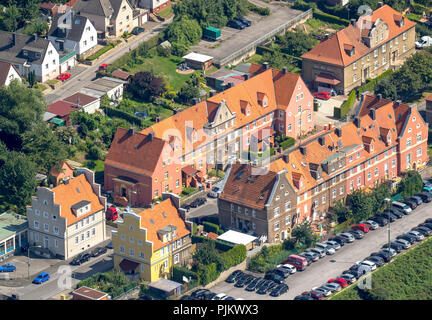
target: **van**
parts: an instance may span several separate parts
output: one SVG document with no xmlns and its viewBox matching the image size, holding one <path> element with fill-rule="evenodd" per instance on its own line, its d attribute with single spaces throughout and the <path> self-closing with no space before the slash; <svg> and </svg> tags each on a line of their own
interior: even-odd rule
<svg viewBox="0 0 432 320">
<path fill-rule="evenodd" d="M 118 219 L 118 212 L 117 208 L 113 205 L 109 207 L 106 212 L 106 219 L 109 220 L 114 221 Z"/>
<path fill-rule="evenodd" d="M 403 213 L 408 214 L 413 210 L 405 204 L 400 202 L 394 201 L 392 203 L 392 207 L 393 207 L 399 210 L 405 212 Z"/>
<path fill-rule="evenodd" d="M 288 258 L 283 261 L 283 264 L 290 264 L 296 267 L 297 270 L 301 271 L 305 270 L 306 267 L 308 263 L 307 262 L 306 258 L 296 255 L 290 255 Z"/>
</svg>

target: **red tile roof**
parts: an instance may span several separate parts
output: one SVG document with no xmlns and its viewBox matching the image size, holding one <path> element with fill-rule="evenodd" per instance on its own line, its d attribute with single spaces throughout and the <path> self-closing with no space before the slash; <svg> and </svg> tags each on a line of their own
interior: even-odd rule
<svg viewBox="0 0 432 320">
<path fill-rule="evenodd" d="M 69 102 L 64 101 L 60 100 L 55 102 L 51 104 L 47 107 L 47 112 L 49 112 L 57 115 L 62 117 L 63 116 L 69 115 L 72 111 L 76 111 L 81 109 L 80 108 Z"/>
<path fill-rule="evenodd" d="M 113 77 L 118 78 L 124 80 L 126 80 L 132 75 L 128 72 L 124 71 L 120 69 L 118 69 L 114 71 L 113 70 L 112 75 Z"/>
<path fill-rule="evenodd" d="M 108 294 L 85 286 L 83 286 L 73 291 L 72 294 L 74 297 L 73 299 L 75 299 L 75 294 L 76 295 L 83 297 L 89 300 L 100 300 L 108 296 Z"/>
<path fill-rule="evenodd" d="M 87 105 L 99 99 L 94 97 L 81 93 L 78 92 L 68 97 L 62 100 L 68 102 L 69 102 L 75 105 L 82 107 Z"/>
</svg>

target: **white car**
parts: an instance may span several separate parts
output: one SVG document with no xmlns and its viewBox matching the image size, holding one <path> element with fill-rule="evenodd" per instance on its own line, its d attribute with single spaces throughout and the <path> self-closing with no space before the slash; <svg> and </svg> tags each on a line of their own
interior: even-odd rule
<svg viewBox="0 0 432 320">
<path fill-rule="evenodd" d="M 322 286 L 320 287 L 315 287 L 311 289 L 313 290 L 321 293 L 326 297 L 330 296 L 332 293 L 332 291 L 327 288 L 325 288 Z"/>
<path fill-rule="evenodd" d="M 211 299 L 212 300 L 222 300 L 228 296 L 224 293 L 219 293 L 221 294 L 218 294 Z"/>
<path fill-rule="evenodd" d="M 365 261 L 359 262 L 360 265 L 369 267 L 372 271 L 375 270 L 376 270 L 377 266 L 374 262 L 367 260 L 363 260 Z"/>
<path fill-rule="evenodd" d="M 376 222 L 372 220 L 368 220 L 365 222 L 360 222 L 364 224 L 365 224 L 371 228 L 369 229 L 376 230 L 378 227 L 379 229 L 379 224 Z"/>
<path fill-rule="evenodd" d="M 335 249 L 328 245 L 323 243 L 317 243 L 315 247 L 317 248 L 325 251 L 327 255 L 333 255 L 335 253 Z"/>
<path fill-rule="evenodd" d="M 222 189 L 220 187 L 214 186 L 210 192 L 209 191 L 208 196 L 214 198 L 218 198 L 220 194 L 222 191 Z"/>
<path fill-rule="evenodd" d="M 333 292 L 340 291 L 342 288 L 339 284 L 335 283 L 327 283 L 320 287 L 328 290 L 330 290 L 333 294 Z"/>
<path fill-rule="evenodd" d="M 428 47 L 432 45 L 432 37 L 428 36 L 424 36 L 422 37 L 421 37 L 420 41 L 416 41 L 415 44 L 416 49 L 422 49 Z"/>
<path fill-rule="evenodd" d="M 292 274 L 296 272 L 297 271 L 296 267 L 290 264 L 281 264 L 276 267 L 280 268 L 284 268 L 288 270 L 289 270 L 290 274 Z"/>
<path fill-rule="evenodd" d="M 329 245 L 335 249 L 335 250 L 339 250 L 341 247 L 341 245 L 335 241 L 329 240 L 322 243 Z"/>
<path fill-rule="evenodd" d="M 379 251 L 385 253 L 390 253 L 391 257 L 397 256 L 395 255 L 397 254 L 396 250 L 395 250 L 391 248 L 384 248 Z"/>
</svg>

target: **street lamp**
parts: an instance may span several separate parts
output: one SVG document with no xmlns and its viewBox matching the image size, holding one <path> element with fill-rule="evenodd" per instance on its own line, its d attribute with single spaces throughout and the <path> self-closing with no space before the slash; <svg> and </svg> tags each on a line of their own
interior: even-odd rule
<svg viewBox="0 0 432 320">
<path fill-rule="evenodd" d="M 40 248 L 43 246 L 39 245 L 34 245 L 36 246 L 29 246 L 27 249 L 28 265 L 28 279 L 30 279 L 30 270 L 29 272 L 30 266 L 30 249 L 33 248 Z"/>
<path fill-rule="evenodd" d="M 389 209 L 389 205 L 391 201 L 391 199 L 387 198 L 384 199 L 386 205 L 385 206 L 388 211 L 388 219 L 389 217 L 388 226 L 388 249 L 390 254 L 390 249 L 391 235 L 391 231 L 390 226 L 391 222 L 390 217 L 391 212 Z"/>
</svg>

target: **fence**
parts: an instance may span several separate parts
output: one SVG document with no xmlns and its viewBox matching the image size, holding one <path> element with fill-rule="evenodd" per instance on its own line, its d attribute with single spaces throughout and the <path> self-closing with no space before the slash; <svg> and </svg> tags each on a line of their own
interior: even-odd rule
<svg viewBox="0 0 432 320">
<path fill-rule="evenodd" d="M 226 64 L 242 55 L 247 53 L 254 49 L 259 45 L 264 42 L 269 38 L 285 30 L 294 26 L 302 20 L 312 18 L 313 12 L 314 10 L 310 9 L 300 14 L 296 17 L 277 28 L 268 33 L 252 42 L 243 48 L 218 61 L 215 61 L 215 64 L 220 66 Z"/>
<path fill-rule="evenodd" d="M 139 293 L 140 289 L 140 285 L 137 286 L 122 294 L 112 299 L 115 300 L 126 300 L 131 296 L 135 295 L 135 294 Z"/>
</svg>

